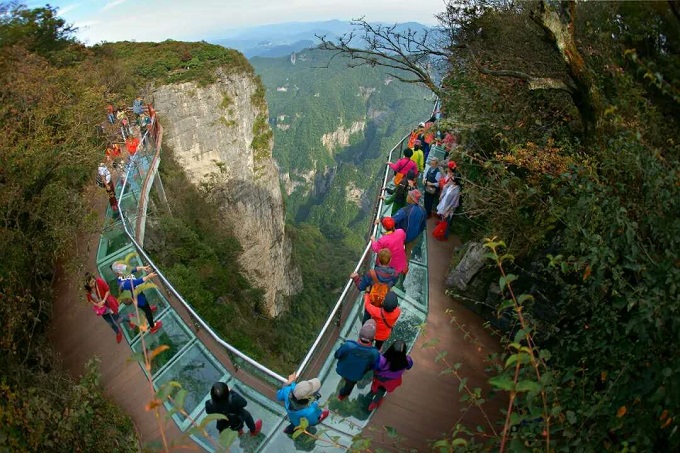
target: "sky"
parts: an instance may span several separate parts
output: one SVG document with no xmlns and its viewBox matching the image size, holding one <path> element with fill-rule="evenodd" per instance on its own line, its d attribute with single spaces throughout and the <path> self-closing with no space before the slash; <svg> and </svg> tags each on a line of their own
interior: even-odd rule
<svg viewBox="0 0 680 453">
<path fill-rule="evenodd" d="M 77 38 L 86 44 L 91 45 L 104 41 L 163 41 L 168 39 L 192 41 L 218 39 L 233 34 L 234 30 L 255 26 L 289 22 L 310 22 L 337 19 L 347 21 L 362 17 L 371 22 L 395 23 L 413 21 L 432 26 L 436 23 L 434 15 L 444 10 L 444 0 L 244 0 L 240 1 L 228 0 L 58 0 L 40 2 L 27 0 L 26 5 L 30 8 L 43 6 L 47 3 L 58 8 L 61 17 L 78 28 Z"/>
</svg>

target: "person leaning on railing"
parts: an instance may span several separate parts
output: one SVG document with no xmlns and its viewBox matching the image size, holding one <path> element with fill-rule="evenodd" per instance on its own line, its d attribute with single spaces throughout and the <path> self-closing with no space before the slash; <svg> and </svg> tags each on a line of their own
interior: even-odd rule
<svg viewBox="0 0 680 453">
<path fill-rule="evenodd" d="M 321 423 L 329 414 L 328 408 L 322 411 L 317 401 L 321 396 L 318 394 L 321 384 L 318 378 L 313 379 L 296 383 L 297 373 L 292 373 L 288 378 L 286 385 L 277 391 L 277 400 L 282 401 L 287 412 L 290 423 L 283 431 L 287 434 L 292 434 L 297 426 L 300 426 L 303 416 L 308 422 L 310 427 Z"/>
</svg>

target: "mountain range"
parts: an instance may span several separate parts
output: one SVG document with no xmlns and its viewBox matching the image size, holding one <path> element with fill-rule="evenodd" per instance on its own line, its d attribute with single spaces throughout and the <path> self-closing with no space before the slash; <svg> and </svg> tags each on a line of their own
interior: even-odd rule
<svg viewBox="0 0 680 453">
<path fill-rule="evenodd" d="M 319 42 L 318 36 L 325 36 L 331 39 L 339 37 L 352 31 L 354 27 L 351 22 L 335 20 L 316 22 L 289 22 L 255 27 L 227 32 L 223 37 L 210 40 L 209 42 L 238 50 L 248 58 L 257 57 L 276 57 L 285 56 L 291 53 L 316 46 Z M 398 29 L 409 29 L 417 31 L 428 29 L 425 25 L 414 22 L 396 24 Z"/>
</svg>

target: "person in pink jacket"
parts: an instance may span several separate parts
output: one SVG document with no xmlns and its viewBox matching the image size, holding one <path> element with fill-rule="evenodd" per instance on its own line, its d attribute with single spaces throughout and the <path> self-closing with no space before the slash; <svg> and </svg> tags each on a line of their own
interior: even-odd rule
<svg viewBox="0 0 680 453">
<path fill-rule="evenodd" d="M 406 274 L 408 267 L 404 245 L 406 234 L 402 229 L 395 230 L 395 221 L 390 217 L 383 217 L 381 223 L 386 232 L 377 240 L 374 235 L 371 238 L 372 250 L 377 252 L 384 248 L 389 249 L 392 255 L 390 266 L 399 274 Z"/>
<path fill-rule="evenodd" d="M 402 174 L 402 177 L 405 177 L 409 171 L 413 171 L 416 176 L 418 175 L 418 166 L 411 158 L 413 155 L 413 150 L 408 148 L 404 150 L 404 156 L 395 163 L 387 162 L 390 168 L 397 174 Z"/>
</svg>

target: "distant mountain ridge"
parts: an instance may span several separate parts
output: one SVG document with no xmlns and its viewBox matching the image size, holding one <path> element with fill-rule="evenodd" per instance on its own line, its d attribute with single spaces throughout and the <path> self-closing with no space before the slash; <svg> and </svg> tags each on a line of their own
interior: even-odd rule
<svg viewBox="0 0 680 453">
<path fill-rule="evenodd" d="M 339 37 L 352 31 L 353 27 L 349 21 L 332 20 L 319 22 L 289 22 L 248 28 L 227 33 L 226 37 L 213 39 L 208 42 L 238 50 L 248 58 L 257 57 L 277 57 L 289 55 L 290 53 L 313 47 L 319 43 L 317 36 L 326 36 L 331 39 Z M 429 29 L 425 25 L 415 22 L 397 24 L 398 29 L 410 29 L 418 31 Z"/>
</svg>

